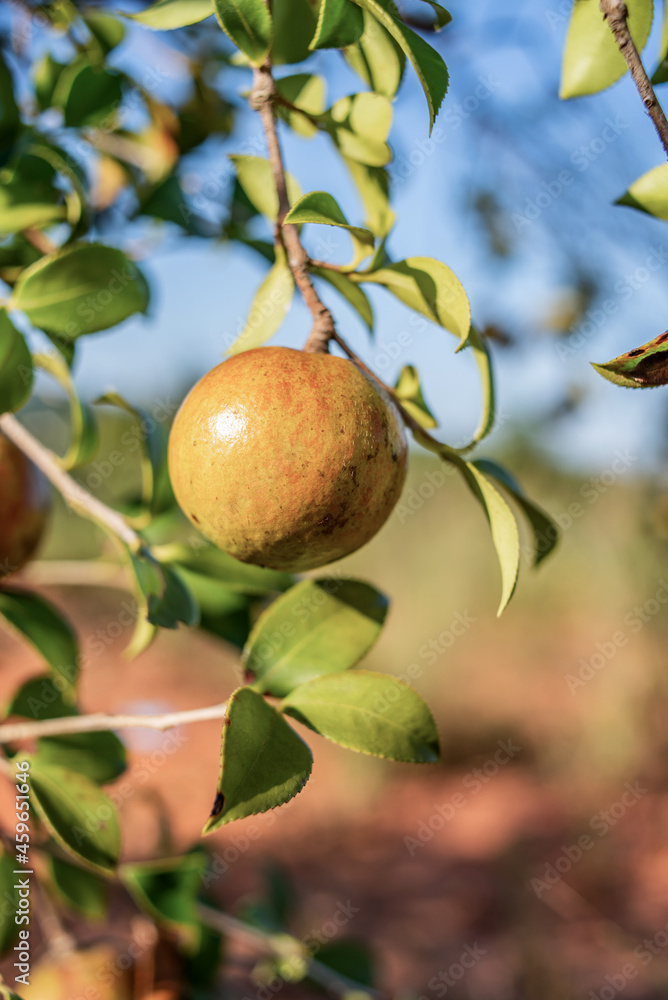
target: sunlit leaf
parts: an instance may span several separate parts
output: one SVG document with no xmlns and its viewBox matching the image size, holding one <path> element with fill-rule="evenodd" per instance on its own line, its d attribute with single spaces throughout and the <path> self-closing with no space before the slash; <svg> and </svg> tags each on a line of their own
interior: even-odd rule
<svg viewBox="0 0 668 1000">
<path fill-rule="evenodd" d="M 598 0 L 574 0 L 563 57 L 560 96 L 564 99 L 596 93 L 609 87 L 625 74 L 627 67 L 613 34 L 600 9 Z M 642 51 L 649 36 L 653 15 L 653 0 L 627 0 L 629 30 L 638 50 Z"/>
<path fill-rule="evenodd" d="M 316 191 L 305 195 L 294 205 L 286 216 L 285 221 L 300 224 L 312 223 L 340 227 L 346 229 L 363 245 L 374 246 L 374 238 L 372 233 L 368 230 L 350 225 L 335 199 L 328 192 Z"/>
<path fill-rule="evenodd" d="M 409 685 L 395 677 L 369 671 L 355 670 L 318 677 L 294 689 L 281 703 L 282 710 L 326 738 L 352 750 L 404 762 L 429 763 L 439 760 L 440 752 L 438 733 L 434 720 L 426 704 Z"/>
<path fill-rule="evenodd" d="M 592 367 L 603 377 L 617 385 L 632 388 L 650 388 L 668 384 L 668 330 L 647 343 L 603 364 L 592 363 Z"/>
<path fill-rule="evenodd" d="M 64 360 L 57 354 L 36 354 L 35 363 L 55 378 L 66 391 L 70 409 L 71 438 L 69 447 L 61 462 L 66 469 L 74 469 L 89 463 L 95 456 L 99 447 L 99 433 L 93 408 L 80 400 L 68 367 Z"/>
<path fill-rule="evenodd" d="M 308 747 L 272 706 L 259 694 L 247 687 L 236 689 L 230 697 L 222 729 L 221 768 L 217 792 L 210 816 L 202 832 L 206 834 L 231 821 L 267 811 L 287 802 L 303 788 L 311 773 L 312 756 Z"/>
<path fill-rule="evenodd" d="M 150 28 L 157 30 L 167 30 L 174 29 L 200 22 L 214 13 L 212 0 L 160 0 L 149 7 L 135 14 L 124 13 L 123 16 L 131 18 Z"/>
<path fill-rule="evenodd" d="M 346 670 L 358 663 L 374 644 L 381 632 L 388 609 L 388 600 L 371 585 L 355 580 L 325 578 L 302 581 L 278 598 L 257 620 L 244 651 L 242 663 L 256 690 L 277 696 L 286 695 L 296 686 L 325 673 Z"/>
<path fill-rule="evenodd" d="M 324 111 L 325 85 L 322 77 L 311 74 L 303 73 L 276 79 L 276 87 L 278 94 L 288 103 L 276 102 L 276 112 L 282 119 L 286 121 L 295 132 L 306 137 L 311 137 L 317 133 L 318 127 L 311 119 L 322 115 Z"/>
<path fill-rule="evenodd" d="M 428 429 L 437 427 L 437 422 L 426 402 L 423 395 L 417 370 L 414 366 L 407 365 L 402 368 L 394 390 L 402 405 L 421 426 Z"/>
<path fill-rule="evenodd" d="M 359 285 L 353 282 L 348 275 L 337 270 L 312 267 L 313 274 L 325 280 L 341 294 L 357 312 L 370 331 L 373 329 L 373 313 L 371 305 L 367 297 Z"/>
<path fill-rule="evenodd" d="M 253 65 L 260 66 L 264 61 L 272 44 L 273 34 L 272 17 L 264 0 L 213 0 L 214 9 L 219 23 L 228 36 Z"/>
<path fill-rule="evenodd" d="M 627 191 L 617 200 L 617 204 L 628 206 L 647 213 L 668 222 L 668 164 L 661 164 L 643 175 L 631 185 Z"/>
<path fill-rule="evenodd" d="M 363 11 L 349 0 L 321 0 L 318 15 L 318 19 L 315 33 L 311 42 L 311 48 L 315 49 L 334 48 L 342 49 L 359 41 L 364 29 L 364 22 Z"/>
<path fill-rule="evenodd" d="M 344 52 L 347 61 L 364 82 L 376 92 L 390 98 L 394 97 L 402 80 L 405 63 L 405 55 L 402 49 L 381 24 L 367 11 L 363 9 L 364 27 L 363 34 L 357 43 L 347 47 Z"/>
<path fill-rule="evenodd" d="M 230 155 L 230 159 L 234 165 L 240 185 L 251 203 L 259 212 L 267 217 L 270 221 L 275 222 L 278 214 L 278 197 L 271 166 L 268 160 L 255 156 Z M 287 188 L 290 204 L 294 204 L 301 196 L 301 192 L 296 181 L 288 174 L 286 178 Z"/>
<path fill-rule="evenodd" d="M 291 307 L 294 291 L 294 279 L 283 248 L 277 248 L 275 262 L 255 295 L 244 330 L 227 352 L 230 356 L 262 345 L 274 335 L 281 325 Z"/>
</svg>

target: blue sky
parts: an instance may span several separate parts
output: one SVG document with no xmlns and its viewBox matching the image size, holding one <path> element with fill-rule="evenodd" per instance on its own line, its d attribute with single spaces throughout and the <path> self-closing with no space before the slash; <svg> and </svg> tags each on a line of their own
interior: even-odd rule
<svg viewBox="0 0 668 1000">
<path fill-rule="evenodd" d="M 532 428 L 575 387 L 586 396 L 578 412 L 551 425 L 545 443 L 558 457 L 581 468 L 606 468 L 618 450 L 631 449 L 643 465 L 655 466 L 666 419 L 665 390 L 635 391 L 616 388 L 596 376 L 587 362 L 606 360 L 661 333 L 668 325 L 668 225 L 612 203 L 634 179 L 663 160 L 662 149 L 628 77 L 602 95 L 568 102 L 558 101 L 559 70 L 570 4 L 567 0 L 480 0 L 475 4 L 455 0 L 449 5 L 455 22 L 434 40 L 449 65 L 451 85 L 432 140 L 427 139 L 428 116 L 421 90 L 409 70 L 398 96 L 390 141 L 395 153 L 395 209 L 399 220 L 388 248 L 395 259 L 417 255 L 438 257 L 454 270 L 468 291 L 477 323 L 499 322 L 517 336 L 517 347 L 495 350 L 502 421 L 490 448 L 517 424 Z M 115 388 L 137 401 L 174 397 L 222 359 L 226 340 L 243 322 L 266 267 L 252 252 L 236 246 L 181 239 L 168 227 L 138 245 L 154 292 L 150 316 L 82 342 L 75 378 L 85 397 Z M 460 443 L 477 422 L 479 390 L 472 358 L 454 354 L 455 339 L 436 326 L 410 327 L 410 313 L 381 290 L 371 290 L 377 326 L 374 342 L 334 292 L 323 294 L 335 310 L 340 329 L 363 359 L 392 382 L 403 364 L 416 364 L 445 440 Z M 304 190 L 325 189 L 333 192 L 352 221 L 363 217 L 354 192 L 326 139 L 304 140 L 282 131 L 286 160 Z M 561 342 L 545 329 L 545 316 L 575 280 L 585 274 L 597 283 L 598 295 L 576 336 Z M 239 115 L 237 130 L 230 140 L 198 155 L 186 169 L 186 182 L 196 191 L 205 179 L 224 170 L 225 157 L 245 143 L 261 143 L 258 123 L 248 111 Z M 175 93 L 183 86 L 182 71 L 163 36 L 134 30 L 118 59 L 157 67 Z M 482 192 L 494 192 L 513 253 L 504 259 L 493 256 L 471 201 Z M 325 74 L 331 100 L 361 87 L 337 53 L 318 54 L 306 67 Z M 274 343 L 300 347 L 309 331 L 309 316 L 297 301 Z M 248 85 L 244 71 L 233 70 L 225 88 L 240 91 Z M 650 69 L 655 66 L 659 32 L 656 24 L 645 55 Z M 410 346 L 398 347 L 398 336 L 409 330 Z M 336 231 L 343 259 L 349 251 Z"/>
</svg>

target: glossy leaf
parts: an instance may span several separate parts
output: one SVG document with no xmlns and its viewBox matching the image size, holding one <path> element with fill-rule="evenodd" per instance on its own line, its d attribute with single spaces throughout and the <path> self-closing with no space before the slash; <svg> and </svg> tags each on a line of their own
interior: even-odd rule
<svg viewBox="0 0 668 1000">
<path fill-rule="evenodd" d="M 210 816 L 202 832 L 206 834 L 231 821 L 267 811 L 283 804 L 300 792 L 310 776 L 312 765 L 312 756 L 308 747 L 272 706 L 259 694 L 246 686 L 236 690 L 230 697 L 222 729 L 221 768 L 217 792 Z"/>
<path fill-rule="evenodd" d="M 394 390 L 402 405 L 421 426 L 427 429 L 435 428 L 438 424 L 423 396 L 418 373 L 414 366 L 407 365 L 402 368 Z"/>
<path fill-rule="evenodd" d="M 445 264 L 431 258 L 415 257 L 369 272 L 362 272 L 355 276 L 355 280 L 383 285 L 406 305 L 447 329 L 460 339 L 460 346 L 465 343 L 469 335 L 471 320 L 468 298 L 459 280 Z"/>
<path fill-rule="evenodd" d="M 371 232 L 363 228 L 351 226 L 334 198 L 326 192 L 316 191 L 305 195 L 294 205 L 286 216 L 285 221 L 297 224 L 312 223 L 340 227 L 349 231 L 361 244 L 373 247 L 374 243 L 374 238 Z"/>
<path fill-rule="evenodd" d="M 56 172 L 52 166 L 30 152 L 25 152 L 14 160 L 0 172 L 0 235 L 15 233 L 25 229 L 36 228 L 41 229 L 65 219 L 67 215 L 67 208 L 63 198 L 63 193 L 56 186 Z"/>
<path fill-rule="evenodd" d="M 611 30 L 604 18 L 597 0 L 575 0 L 570 19 L 562 66 L 560 96 L 564 99 L 596 93 L 609 87 L 625 74 L 627 67 Z M 627 0 L 629 15 L 628 24 L 631 35 L 639 51 L 643 49 L 650 33 L 653 15 L 653 0 Z"/>
<path fill-rule="evenodd" d="M 305 137 L 310 137 L 316 134 L 318 130 L 317 124 L 313 120 L 324 113 L 325 87 L 322 77 L 311 74 L 302 73 L 281 78 L 275 81 L 278 94 L 288 103 L 277 102 L 275 108 L 278 115 L 289 124 L 294 131 Z"/>
<path fill-rule="evenodd" d="M 74 733 L 65 735 L 43 737 L 38 740 L 38 748 L 40 760 L 83 774 L 97 784 L 104 784 L 112 782 L 126 771 L 127 762 L 125 746 L 113 732 L 104 731 L 88 733 Z"/>
<path fill-rule="evenodd" d="M 110 800 L 99 787 L 83 775 L 48 762 L 38 753 L 29 755 L 31 799 L 40 818 L 53 837 L 68 854 L 98 870 L 111 873 L 116 866 L 120 850 L 120 831 L 116 809 Z"/>
<path fill-rule="evenodd" d="M 603 377 L 617 385 L 632 388 L 650 388 L 668 384 L 668 330 L 647 343 L 603 364 L 592 363 L 592 367 Z"/>
<path fill-rule="evenodd" d="M 230 159 L 234 165 L 240 185 L 251 204 L 271 221 L 275 223 L 278 213 L 278 198 L 271 167 L 269 161 L 260 157 L 252 156 L 231 155 Z M 288 195 L 291 205 L 300 198 L 301 192 L 296 181 L 288 174 L 286 178 Z"/>
<path fill-rule="evenodd" d="M 120 250 L 98 244 L 78 244 L 44 257 L 22 273 L 13 290 L 10 305 L 26 313 L 33 325 L 71 341 L 80 336 L 112 327 L 138 312 L 146 312 L 149 294 L 145 278 L 135 263 Z"/>
<path fill-rule="evenodd" d="M 0 591 L 0 616 L 41 654 L 53 671 L 64 683 L 68 691 L 73 691 L 76 683 L 79 665 L 79 651 L 76 636 L 70 624 L 53 605 L 44 598 L 34 593 L 13 587 L 3 587 Z"/>
<path fill-rule="evenodd" d="M 212 0 L 159 0 L 148 8 L 135 14 L 124 14 L 125 17 L 129 17 L 154 30 L 168 30 L 175 29 L 203 21 L 214 13 Z"/>
<path fill-rule="evenodd" d="M 440 757 L 439 737 L 434 720 L 426 704 L 408 684 L 394 677 L 369 671 L 355 670 L 318 677 L 294 689 L 281 703 L 282 710 L 326 738 L 355 751 L 404 762 L 423 763 L 436 762 Z"/>
<path fill-rule="evenodd" d="M 372 167 L 382 167 L 389 163 L 393 155 L 387 142 L 392 120 L 392 107 L 387 97 L 375 93 L 361 93 L 343 98 L 335 103 L 323 121 L 330 132 L 342 156 Z"/>
<path fill-rule="evenodd" d="M 5 309 L 0 307 L 0 413 L 19 410 L 27 401 L 31 394 L 33 382 L 33 363 L 31 354 L 23 336 L 11 321 Z"/>
<path fill-rule="evenodd" d="M 290 308 L 294 293 L 294 279 L 283 248 L 277 248 L 275 262 L 256 293 L 244 329 L 238 338 L 227 352 L 230 356 L 262 345 L 274 335 L 283 322 Z"/>
<path fill-rule="evenodd" d="M 63 466 L 69 470 L 78 468 L 92 461 L 99 449 L 99 433 L 93 408 L 80 400 L 66 362 L 58 355 L 52 354 L 36 354 L 35 359 L 36 364 L 55 378 L 65 390 L 69 401 L 71 436 L 69 448 L 62 460 Z"/>
<path fill-rule="evenodd" d="M 661 164 L 643 175 L 631 185 L 627 191 L 616 203 L 634 208 L 668 222 L 668 164 Z"/>
<path fill-rule="evenodd" d="M 448 87 L 448 70 L 440 54 L 417 34 L 401 22 L 393 13 L 388 0 L 355 0 L 358 5 L 370 13 L 387 31 L 400 47 L 412 65 L 422 86 L 429 108 L 430 133 Z"/>
<path fill-rule="evenodd" d="M 559 529 L 554 520 L 544 511 L 527 497 L 519 484 L 506 469 L 496 463 L 489 460 L 478 460 L 473 463 L 484 475 L 493 478 L 507 490 L 522 510 L 528 520 L 534 535 L 535 547 L 534 566 L 538 565 L 549 555 L 553 552 L 559 540 Z"/>
<path fill-rule="evenodd" d="M 353 69 L 372 90 L 389 98 L 394 97 L 402 80 L 405 64 L 405 55 L 402 49 L 381 24 L 367 11 L 363 9 L 364 30 L 359 42 L 345 49 L 344 55 Z"/>
<path fill-rule="evenodd" d="M 260 66 L 264 62 L 272 43 L 273 34 L 272 17 L 264 0 L 213 0 L 214 10 L 219 23 L 228 36 L 253 65 Z"/>
<path fill-rule="evenodd" d="M 316 15 L 309 0 L 274 0 L 271 8 L 273 24 L 272 64 L 277 65 L 292 64 L 302 62 L 311 54 L 310 43 L 316 28 Z"/>
<path fill-rule="evenodd" d="M 16 886 L 17 878 L 13 872 L 18 865 L 4 847 L 0 846 L 0 899 L 2 903 L 0 907 L 0 956 L 4 955 L 13 945 L 18 935 L 19 927 L 14 919 L 19 907 L 19 898 Z"/>
<path fill-rule="evenodd" d="M 332 672 L 344 671 L 358 663 L 374 644 L 380 634 L 387 614 L 388 604 L 387 598 L 369 584 L 354 580 L 324 579 L 302 581 L 277 599 L 257 620 L 243 654 L 242 663 L 256 690 L 279 697 L 287 694 L 295 687 L 315 677 Z"/>
<path fill-rule="evenodd" d="M 366 295 L 358 284 L 352 281 L 348 275 L 342 272 L 323 268 L 312 267 L 312 273 L 318 277 L 326 281 L 342 295 L 357 312 L 369 330 L 373 330 L 373 313 L 371 305 Z"/>
<path fill-rule="evenodd" d="M 318 15 L 318 19 L 315 33 L 311 42 L 311 48 L 316 49 L 337 48 L 341 49 L 358 42 L 362 35 L 364 28 L 364 22 L 363 11 L 349 0 L 321 0 Z"/>
<path fill-rule="evenodd" d="M 49 871 L 52 886 L 60 902 L 68 908 L 81 914 L 91 921 L 103 920 L 108 911 L 108 883 L 90 870 L 73 864 L 59 857 L 54 856 L 49 859 Z"/>
<path fill-rule="evenodd" d="M 466 348 L 471 348 L 480 374 L 482 386 L 482 403 L 481 414 L 478 426 L 470 442 L 459 451 L 466 452 L 470 450 L 490 433 L 494 426 L 496 418 L 496 398 L 494 377 L 491 356 L 487 343 L 474 326 L 471 326 L 468 338 L 458 346 L 457 352 Z"/>
<path fill-rule="evenodd" d="M 431 7 L 435 15 L 435 21 L 433 30 L 439 31 L 452 22 L 452 15 L 441 5 L 433 0 L 424 0 L 422 1 L 428 3 Z"/>
<path fill-rule="evenodd" d="M 154 861 L 123 864 L 119 870 L 119 877 L 139 907 L 160 925 L 175 933 L 183 946 L 190 950 L 197 946 L 200 936 L 200 923 L 197 911 L 197 897 L 202 885 L 202 877 L 207 865 L 207 855 L 202 851 L 194 851 L 179 857 L 158 859 Z"/>
</svg>

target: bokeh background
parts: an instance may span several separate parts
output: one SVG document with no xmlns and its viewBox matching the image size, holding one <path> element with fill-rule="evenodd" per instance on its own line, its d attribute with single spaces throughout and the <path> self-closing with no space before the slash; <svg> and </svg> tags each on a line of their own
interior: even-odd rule
<svg viewBox="0 0 668 1000">
<path fill-rule="evenodd" d="M 668 234 L 662 222 L 612 203 L 642 173 L 661 162 L 661 149 L 629 80 L 594 98 L 558 102 L 559 65 L 571 3 L 510 0 L 453 1 L 454 24 L 434 40 L 451 69 L 451 87 L 431 141 L 421 93 L 409 73 L 399 94 L 393 133 L 396 225 L 389 247 L 392 256 L 431 255 L 451 265 L 469 292 L 476 322 L 490 331 L 499 384 L 500 421 L 484 453 L 502 459 L 563 528 L 561 547 L 535 574 L 525 571 L 517 594 L 500 621 L 494 618 L 500 581 L 486 523 L 457 478 L 442 474 L 435 459 L 415 450 L 403 501 L 376 540 L 336 569 L 370 580 L 393 600 L 388 624 L 365 665 L 410 679 L 432 707 L 444 742 L 443 764 L 416 768 L 354 755 L 307 734 L 316 759 L 312 780 L 294 801 L 276 813 L 228 826 L 209 839 L 222 871 L 214 890 L 224 907 L 237 914 L 265 892 L 268 866 L 281 865 L 295 893 L 290 930 L 304 937 L 348 912 L 340 933 L 370 945 L 383 987 L 397 996 L 491 1000 L 668 996 L 668 765 L 666 651 L 668 612 L 667 398 L 662 390 L 635 393 L 606 384 L 590 368 L 663 332 L 668 314 Z M 152 313 L 83 345 L 76 369 L 76 384 L 87 399 L 114 387 L 150 409 L 174 407 L 195 380 L 219 361 L 243 320 L 264 271 L 257 258 L 237 245 L 182 238 L 174 226 L 138 226 L 133 246 L 153 284 Z M 74 618 L 89 656 L 82 680 L 82 701 L 89 711 L 163 711 L 220 701 L 236 683 L 238 652 L 230 642 L 164 630 L 150 651 L 131 664 L 121 654 L 131 632 L 118 617 L 128 596 L 117 589 L 57 585 L 57 562 L 95 550 L 94 530 L 59 508 L 39 563 L 26 574 Z M 135 790 L 122 801 L 126 858 L 150 858 L 166 841 L 181 850 L 197 840 L 218 773 L 219 725 L 208 723 L 179 730 L 172 745 L 164 734 L 128 731 Z M 461 444 L 476 422 L 479 391 L 472 359 L 453 354 L 454 340 L 431 324 L 410 325 L 408 311 L 371 290 L 377 321 L 374 341 L 338 299 L 330 302 L 350 344 L 388 382 L 407 364 L 415 364 L 444 440 Z M 211 140 L 188 161 L 184 184 L 201 214 L 215 222 L 223 205 L 227 153 L 259 142 L 258 126 L 240 99 L 233 135 Z M 304 189 L 328 187 L 351 218 L 360 207 L 324 143 L 285 136 L 286 160 Z M 114 59 L 153 68 L 166 96 L 188 89 L 184 61 L 167 36 L 132 30 Z M 264 999 L 247 953 L 231 943 L 221 996 Z M 1 635 L 0 695 L 42 666 L 20 643 Z M 63 411 L 47 383 L 25 420 L 56 447 L 65 433 Z M 342 59 L 314 56 L 311 68 L 325 71 L 333 99 L 357 85 Z M 296 303 L 275 342 L 298 347 L 309 331 L 306 311 Z M 117 500 L 137 473 L 131 459 L 99 495 Z M 228 97 L 248 87 L 245 71 L 227 68 L 216 83 Z M 115 446 L 124 424 L 107 415 L 100 459 Z M 540 192 L 551 192 L 551 203 L 536 214 L 532 206 Z M 655 61 L 659 27 L 655 26 L 646 57 Z M 557 191 L 561 171 L 573 179 Z"/>
</svg>

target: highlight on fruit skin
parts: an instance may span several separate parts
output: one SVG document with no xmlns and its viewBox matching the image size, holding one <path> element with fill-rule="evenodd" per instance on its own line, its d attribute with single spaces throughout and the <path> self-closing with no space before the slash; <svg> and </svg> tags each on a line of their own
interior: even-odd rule
<svg viewBox="0 0 668 1000">
<path fill-rule="evenodd" d="M 326 354 L 316 354 L 280 347 L 264 347 L 240 353 L 214 368 L 195 385 L 179 409 L 170 434 L 169 467 L 175 496 L 185 514 L 210 541 L 241 561 L 285 571 L 300 571 L 322 566 L 357 550 L 374 536 L 388 518 L 401 493 L 406 476 L 408 448 L 401 416 L 392 399 L 351 361 Z"/>
<path fill-rule="evenodd" d="M 32 462 L 7 437 L 0 433 L 0 579 L 22 568 L 34 553 L 42 537 L 51 508 L 52 499 L 48 481 Z"/>
</svg>

